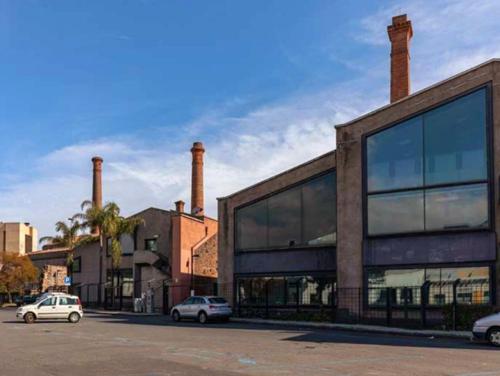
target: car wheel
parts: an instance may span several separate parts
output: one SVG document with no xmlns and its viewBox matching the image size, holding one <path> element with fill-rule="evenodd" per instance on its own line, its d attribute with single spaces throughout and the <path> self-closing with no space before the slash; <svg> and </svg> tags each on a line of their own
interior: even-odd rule
<svg viewBox="0 0 500 376">
<path fill-rule="evenodd" d="M 80 320 L 80 315 L 78 313 L 74 312 L 69 315 L 68 320 L 71 323 L 78 323 Z"/>
<path fill-rule="evenodd" d="M 172 318 L 175 322 L 179 322 L 181 318 L 179 313 L 178 311 L 174 311 L 172 314 Z"/>
<path fill-rule="evenodd" d="M 208 320 L 207 314 L 203 311 L 198 314 L 198 320 L 201 324 L 205 324 Z"/>
<path fill-rule="evenodd" d="M 494 346 L 500 347 L 500 328 L 492 328 L 488 333 L 488 342 Z"/>
<path fill-rule="evenodd" d="M 33 313 L 29 312 L 24 315 L 24 319 L 25 323 L 30 324 L 34 323 L 36 319 L 35 315 Z"/>
</svg>

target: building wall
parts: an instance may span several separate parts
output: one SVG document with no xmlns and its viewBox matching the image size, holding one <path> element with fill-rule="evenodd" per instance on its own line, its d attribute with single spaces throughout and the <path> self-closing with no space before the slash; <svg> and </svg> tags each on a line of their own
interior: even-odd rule
<svg viewBox="0 0 500 376">
<path fill-rule="evenodd" d="M 42 282 L 41 291 L 44 292 L 52 290 L 58 290 L 62 289 L 67 290 L 67 288 L 64 284 L 64 279 L 67 275 L 67 270 L 66 266 L 56 265 L 49 265 L 44 266 L 42 277 Z"/>
<path fill-rule="evenodd" d="M 38 240 L 38 236 L 37 229 L 25 223 L 0 223 L 0 251 L 4 252 L 15 253 L 23 255 L 37 250 Z"/>
<path fill-rule="evenodd" d="M 235 260 L 234 252 L 235 246 L 234 232 L 235 230 L 234 212 L 235 208 L 263 197 L 269 194 L 283 189 L 326 171 L 336 168 L 336 156 L 335 151 L 333 151 L 292 169 L 284 172 L 267 180 L 245 189 L 232 195 L 218 200 L 218 214 L 219 224 L 218 247 L 218 281 L 221 292 L 228 301 L 233 301 L 233 278 L 235 271 L 235 265 L 241 265 L 242 267 L 247 263 L 243 260 L 239 261 Z M 314 259 L 313 250 L 307 250 L 307 255 L 301 255 L 296 252 L 299 252 L 294 250 L 287 254 L 281 253 L 281 266 L 286 265 L 286 259 L 291 258 L 298 258 L 302 267 L 304 263 L 303 257 L 307 257 L 307 260 Z M 256 265 L 260 264 L 262 268 L 269 266 L 268 262 L 263 263 L 261 259 L 255 261 Z M 277 253 L 268 254 L 271 252 L 259 252 L 262 257 L 267 258 Z M 335 254 L 328 250 L 328 259 L 332 259 L 335 264 Z M 259 257 L 250 253 L 242 257 L 252 258 Z M 316 264 L 322 264 L 319 262 L 311 261 Z"/>
<path fill-rule="evenodd" d="M 198 218 L 184 213 L 180 213 L 172 218 L 172 273 L 171 304 L 176 304 L 184 299 L 189 293 L 191 285 L 191 258 L 192 252 L 214 236 L 217 232 L 218 226 L 216 220 L 208 217 L 202 217 Z M 210 258 L 205 254 L 205 260 Z M 195 259 L 194 265 L 199 260 Z"/>
<path fill-rule="evenodd" d="M 83 245 L 76 248 L 73 255 L 74 259 L 80 258 L 81 271 L 77 273 L 73 273 L 73 284 L 86 285 L 97 284 L 99 281 L 99 262 L 100 246 L 98 241 L 92 243 Z"/>
<path fill-rule="evenodd" d="M 337 175 L 338 249 L 337 263 L 338 268 L 337 277 L 339 287 L 361 287 L 363 283 L 363 249 L 366 245 L 363 241 L 363 135 L 405 118 L 436 105 L 446 100 L 487 83 L 492 82 L 493 108 L 493 114 L 500 113 L 500 90 L 498 85 L 499 79 L 500 63 L 496 61 L 478 67 L 430 88 L 406 98 L 390 106 L 378 110 L 348 124 L 337 128 Z M 500 176 L 500 132 L 494 131 L 494 177 Z M 495 228 L 497 233 L 500 229 L 497 180 L 495 177 L 495 191 L 493 199 L 496 216 Z M 496 247 L 495 234 L 486 235 L 482 238 L 477 240 L 478 244 Z M 494 129 L 500 129 L 499 118 L 494 116 Z M 475 250 L 470 249 L 471 244 L 464 244 L 469 247 L 468 256 L 476 257 Z M 428 252 L 440 252 L 436 250 L 429 249 L 429 242 L 422 248 Z M 433 257 L 432 262 L 439 262 L 439 258 Z M 408 259 L 408 263 L 421 261 Z M 441 254 L 444 260 L 448 259 L 447 255 Z M 485 257 L 491 259 L 491 255 L 483 255 Z M 413 238 L 412 243 L 418 246 Z M 440 237 L 440 241 L 445 238 Z M 452 242 L 457 240 L 453 238 Z M 495 248 L 493 253 L 497 252 Z"/>
</svg>

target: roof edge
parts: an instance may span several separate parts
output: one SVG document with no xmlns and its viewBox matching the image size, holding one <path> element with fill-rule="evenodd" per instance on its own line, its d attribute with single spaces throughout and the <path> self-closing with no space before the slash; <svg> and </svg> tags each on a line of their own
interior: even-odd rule
<svg viewBox="0 0 500 376">
<path fill-rule="evenodd" d="M 465 75 L 473 71 L 481 68 L 490 64 L 500 62 L 500 58 L 492 58 L 478 65 L 472 67 L 468 69 L 431 85 L 415 92 L 397 101 L 383 106 L 362 115 L 342 124 L 335 125 L 335 129 L 338 129 L 346 127 L 358 122 L 368 117 L 372 116 L 393 106 L 399 104 L 403 102 L 435 88 L 444 84 L 457 78 Z"/>
<path fill-rule="evenodd" d="M 217 198 L 218 202 L 235 196 L 246 191 L 263 184 L 274 179 L 286 174 L 303 167 L 312 163 L 318 160 L 326 157 L 330 155 L 335 155 L 337 150 L 333 149 L 335 150 L 330 151 L 312 159 L 301 164 L 288 169 L 270 177 L 260 181 L 254 184 L 239 190 L 229 195 Z"/>
</svg>

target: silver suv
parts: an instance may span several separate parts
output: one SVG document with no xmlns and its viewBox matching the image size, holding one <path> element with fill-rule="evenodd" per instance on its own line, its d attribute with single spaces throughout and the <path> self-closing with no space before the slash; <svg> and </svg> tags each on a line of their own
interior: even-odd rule
<svg viewBox="0 0 500 376">
<path fill-rule="evenodd" d="M 65 319 L 72 323 L 77 323 L 83 316 L 83 311 L 79 297 L 62 293 L 49 293 L 41 296 L 35 303 L 22 306 L 17 309 L 16 313 L 16 317 L 23 320 L 27 323 L 30 324 L 40 319 Z"/>
<path fill-rule="evenodd" d="M 221 297 L 211 296 L 191 296 L 183 302 L 174 306 L 171 310 L 171 317 L 177 322 L 185 318 L 192 319 L 196 319 L 201 323 L 205 323 L 210 319 L 218 318 L 227 321 L 232 314 L 231 308 L 225 299 Z"/>
</svg>

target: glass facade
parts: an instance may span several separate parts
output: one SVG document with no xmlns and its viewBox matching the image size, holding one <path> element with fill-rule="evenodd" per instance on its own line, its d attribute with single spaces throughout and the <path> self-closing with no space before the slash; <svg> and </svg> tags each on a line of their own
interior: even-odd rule
<svg viewBox="0 0 500 376">
<path fill-rule="evenodd" d="M 368 196 L 367 201 L 368 235 L 375 235 L 405 233 L 428 231 L 485 228 L 489 227 L 488 201 L 486 89 L 480 89 L 470 94 L 368 137 L 366 141 L 367 160 L 366 179 Z"/>
<path fill-rule="evenodd" d="M 335 276 L 264 276 L 262 277 L 252 277 L 238 278 L 237 301 L 241 306 L 257 306 L 261 305 L 278 306 L 291 306 L 302 305 L 306 306 L 331 305 Z"/>
<path fill-rule="evenodd" d="M 368 304 L 373 305 L 385 305 L 388 291 L 387 287 L 391 289 L 393 303 L 402 304 L 406 296 L 408 304 L 421 304 L 421 288 L 427 281 L 428 287 L 428 305 L 439 305 L 450 304 L 453 300 L 453 283 L 460 279 L 457 289 L 457 301 L 462 304 L 490 304 L 490 267 L 486 266 L 477 267 L 432 268 L 400 269 L 370 269 L 367 274 L 368 284 Z"/>
<path fill-rule="evenodd" d="M 236 250 L 254 250 L 301 246 L 326 245 L 334 245 L 336 241 L 336 185 L 335 172 L 331 172 L 254 203 L 236 210 Z"/>
</svg>

